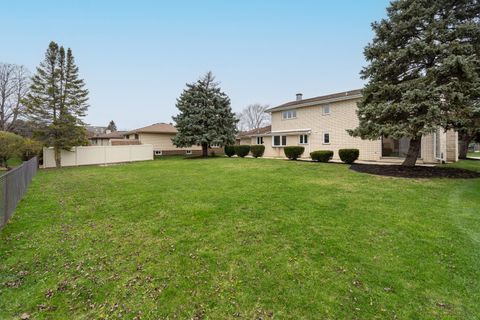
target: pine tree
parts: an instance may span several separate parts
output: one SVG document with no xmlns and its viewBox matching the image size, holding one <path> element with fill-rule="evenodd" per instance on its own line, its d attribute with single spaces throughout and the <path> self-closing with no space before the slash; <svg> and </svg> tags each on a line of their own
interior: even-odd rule
<svg viewBox="0 0 480 320">
<path fill-rule="evenodd" d="M 230 105 L 230 100 L 226 94 L 222 92 L 212 73 L 208 72 L 207 74 L 196 82 L 191 84 L 187 84 L 187 88 L 183 92 L 177 100 L 176 106 L 180 112 L 177 116 L 173 117 L 178 132 L 173 140 L 174 145 L 178 147 L 189 147 L 193 145 L 200 145 L 202 148 L 202 153 L 204 157 L 208 157 L 208 148 L 214 145 L 224 146 L 234 143 L 235 139 L 237 121 Z"/>
<path fill-rule="evenodd" d="M 107 128 L 107 130 L 110 130 L 111 132 L 115 132 L 117 131 L 117 127 L 114 121 L 112 120 L 111 120 L 108 125 Z"/>
<path fill-rule="evenodd" d="M 392 2 L 387 10 L 388 18 L 372 25 L 375 35 L 373 42 L 365 48 L 365 57 L 370 64 L 361 71 L 362 78 L 368 80 L 363 92 L 363 97 L 358 106 L 359 127 L 348 132 L 352 135 L 370 139 L 377 139 L 381 137 L 399 138 L 406 137 L 410 138 L 410 147 L 403 165 L 414 166 L 420 151 L 421 137 L 434 132 L 440 128 L 446 129 L 456 128 L 463 119 L 473 112 L 473 102 L 479 95 L 479 79 L 476 67 L 478 60 L 475 50 L 475 45 L 480 39 L 480 30 L 478 19 L 480 12 L 480 3 L 476 0 L 397 0 Z"/>
<path fill-rule="evenodd" d="M 37 133 L 47 146 L 53 146 L 57 168 L 61 166 L 61 149 L 68 150 L 77 145 L 85 145 L 86 133 L 82 119 L 86 114 L 88 107 L 88 91 L 83 80 L 79 78 L 78 70 L 71 50 L 67 49 L 66 54 L 63 47 L 59 46 L 55 42 L 51 42 L 41 63 L 32 79 L 32 83 L 26 101 L 28 112 L 28 116 L 39 128 Z"/>
</svg>

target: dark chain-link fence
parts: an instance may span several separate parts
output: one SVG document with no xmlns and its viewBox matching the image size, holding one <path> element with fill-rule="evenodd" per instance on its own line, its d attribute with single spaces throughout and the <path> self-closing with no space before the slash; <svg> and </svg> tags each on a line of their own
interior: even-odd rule
<svg viewBox="0 0 480 320">
<path fill-rule="evenodd" d="M 0 176 L 0 229 L 4 226 L 12 215 L 18 203 L 25 193 L 32 179 L 36 174 L 38 166 L 38 158 L 34 157 L 21 165 L 5 173 Z"/>
</svg>

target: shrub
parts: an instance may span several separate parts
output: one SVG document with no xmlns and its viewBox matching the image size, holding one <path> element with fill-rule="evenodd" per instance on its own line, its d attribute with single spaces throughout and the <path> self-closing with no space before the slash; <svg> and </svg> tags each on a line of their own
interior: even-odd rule
<svg viewBox="0 0 480 320">
<path fill-rule="evenodd" d="M 284 147 L 284 152 L 287 158 L 292 160 L 296 160 L 298 158 L 302 155 L 304 151 L 304 147 L 298 146 L 286 146 L 288 147 Z"/>
<path fill-rule="evenodd" d="M 42 148 L 42 144 L 38 141 L 33 139 L 27 138 L 24 141 L 22 148 L 22 161 L 26 161 L 32 158 L 41 154 Z"/>
<path fill-rule="evenodd" d="M 324 150 L 318 150 L 320 151 L 315 151 L 310 153 L 312 160 L 322 162 L 327 162 L 331 159 L 332 159 L 334 153 L 332 152 L 334 151 Z"/>
<path fill-rule="evenodd" d="M 243 158 L 244 157 L 250 152 L 250 145 L 235 145 L 234 148 L 236 155 Z"/>
<path fill-rule="evenodd" d="M 229 157 L 233 157 L 231 156 L 235 155 L 235 150 L 234 146 L 230 145 L 228 145 L 224 147 L 225 156 L 226 154 Z"/>
<path fill-rule="evenodd" d="M 21 155 L 21 151 L 23 147 L 24 139 L 20 136 L 10 132 L 0 131 L 0 166 L 4 166 L 8 169 L 7 161 L 12 158 Z"/>
<path fill-rule="evenodd" d="M 256 158 L 264 156 L 263 155 L 265 150 L 265 146 L 263 145 L 252 145 L 250 149 L 251 152 L 253 156 L 254 157 Z"/>
<path fill-rule="evenodd" d="M 339 156 L 341 160 L 345 163 L 350 164 L 354 163 L 358 158 L 359 156 L 359 150 L 357 149 L 340 149 L 339 152 Z"/>
</svg>

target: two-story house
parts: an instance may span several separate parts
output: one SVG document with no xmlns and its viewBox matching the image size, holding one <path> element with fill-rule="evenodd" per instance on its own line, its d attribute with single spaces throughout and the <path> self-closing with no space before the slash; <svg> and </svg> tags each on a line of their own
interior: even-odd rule
<svg viewBox="0 0 480 320">
<path fill-rule="evenodd" d="M 385 161 L 392 162 L 399 161 L 408 153 L 409 139 L 402 139 L 380 138 L 376 140 L 364 140 L 350 136 L 346 130 L 356 128 L 359 122 L 356 112 L 357 108 L 357 103 L 361 98 L 361 90 L 352 90 L 303 100 L 302 94 L 297 94 L 296 100 L 266 110 L 271 114 L 271 131 L 243 136 L 241 140 L 241 144 L 265 144 L 265 157 L 284 157 L 283 146 L 305 146 L 305 151 L 302 158 L 309 158 L 310 152 L 318 150 L 334 150 L 334 159 L 339 159 L 338 150 L 345 148 L 356 148 L 360 150 L 359 160 L 374 161 Z M 454 162 L 458 160 L 458 134 L 453 131 L 438 130 L 438 132 L 423 137 L 419 162 L 427 163 Z"/>
</svg>

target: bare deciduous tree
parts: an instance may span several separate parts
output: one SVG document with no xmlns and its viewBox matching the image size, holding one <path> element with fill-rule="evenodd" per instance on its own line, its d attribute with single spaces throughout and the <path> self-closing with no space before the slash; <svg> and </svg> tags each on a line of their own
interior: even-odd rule
<svg viewBox="0 0 480 320">
<path fill-rule="evenodd" d="M 30 75 L 28 70 L 24 66 L 5 63 L 0 63 L 0 131 L 13 131 L 17 121 L 24 111 L 25 108 L 22 102 L 29 89 L 30 81 Z"/>
<path fill-rule="evenodd" d="M 270 107 L 267 105 L 253 104 L 248 106 L 239 113 L 238 112 L 237 116 L 239 120 L 238 127 L 239 131 L 251 130 L 260 128 L 269 124 L 270 120 L 269 115 L 265 111 Z"/>
</svg>

